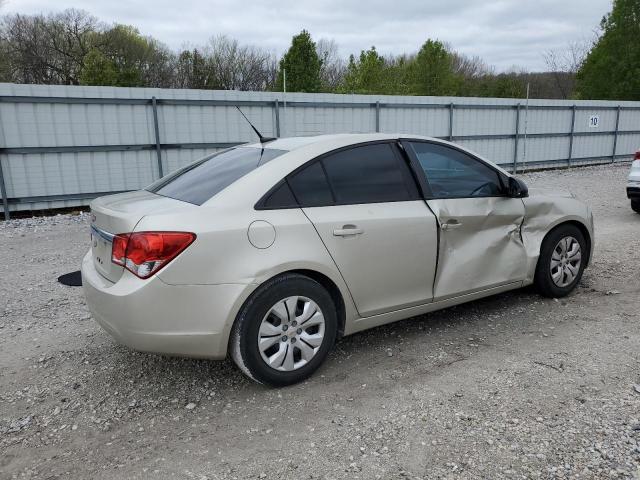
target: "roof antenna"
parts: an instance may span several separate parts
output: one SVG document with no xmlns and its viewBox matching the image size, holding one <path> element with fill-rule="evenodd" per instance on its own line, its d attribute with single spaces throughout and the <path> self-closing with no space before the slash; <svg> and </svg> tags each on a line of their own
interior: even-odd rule
<svg viewBox="0 0 640 480">
<path fill-rule="evenodd" d="M 276 138 L 272 137 L 264 137 L 257 129 L 249 120 L 239 107 L 236 104 L 236 107 L 241 114 L 249 124 L 256 134 L 258 135 L 260 143 L 262 144 L 276 140 Z"/>
</svg>

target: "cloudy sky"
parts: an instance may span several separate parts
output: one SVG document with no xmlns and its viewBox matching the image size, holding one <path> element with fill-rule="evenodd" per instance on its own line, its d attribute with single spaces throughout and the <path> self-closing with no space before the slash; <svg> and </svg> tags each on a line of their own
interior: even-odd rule
<svg viewBox="0 0 640 480">
<path fill-rule="evenodd" d="M 31 14 L 73 7 L 86 10 L 108 23 L 116 22 L 136 25 L 143 34 L 154 36 L 175 49 L 188 45 L 204 44 L 212 35 L 225 34 L 247 43 L 262 46 L 280 54 L 286 49 L 292 36 L 304 28 L 310 31 L 314 38 L 334 38 L 344 56 L 375 45 L 381 53 L 413 52 L 428 38 L 436 38 L 448 43 L 456 50 L 471 56 L 478 55 L 499 71 L 507 70 L 514 66 L 535 70 L 544 68 L 543 51 L 564 48 L 571 41 L 587 41 L 592 38 L 601 18 L 611 8 L 611 0 L 343 0 L 283 0 L 266 2 L 255 0 L 5 0 L 3 11 Z"/>
</svg>

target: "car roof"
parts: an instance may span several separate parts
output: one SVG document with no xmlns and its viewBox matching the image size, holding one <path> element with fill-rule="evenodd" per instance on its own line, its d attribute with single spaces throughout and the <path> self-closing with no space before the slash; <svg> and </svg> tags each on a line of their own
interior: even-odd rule
<svg viewBox="0 0 640 480">
<path fill-rule="evenodd" d="M 343 144 L 346 143 L 351 143 L 355 144 L 360 143 L 379 140 L 397 139 L 402 137 L 397 134 L 373 133 L 367 133 L 363 134 L 327 134 L 311 136 L 285 137 L 276 139 L 263 144 L 258 142 L 242 146 L 275 149 L 287 151 L 293 151 L 305 147 L 313 145 L 320 147 L 324 145 L 328 146 L 337 143 Z"/>
</svg>

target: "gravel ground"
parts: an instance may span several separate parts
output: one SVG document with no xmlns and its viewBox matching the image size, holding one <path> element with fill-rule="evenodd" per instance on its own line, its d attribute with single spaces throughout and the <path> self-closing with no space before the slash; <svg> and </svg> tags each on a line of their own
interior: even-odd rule
<svg viewBox="0 0 640 480">
<path fill-rule="evenodd" d="M 231 363 L 169 358 L 137 353 L 115 344 L 90 318 L 80 289 L 57 284 L 56 276 L 76 269 L 89 245 L 87 214 L 16 220 L 0 225 L 0 478 L 183 478 L 187 479 L 266 478 L 302 479 L 495 478 L 640 478 L 640 215 L 632 213 L 624 192 L 628 164 L 528 174 L 523 177 L 532 185 L 570 188 L 594 208 L 597 232 L 595 258 L 574 295 L 558 301 L 541 298 L 527 288 L 364 332 L 341 340 L 322 369 L 306 383 L 284 389 L 270 389 L 248 382 Z"/>
</svg>

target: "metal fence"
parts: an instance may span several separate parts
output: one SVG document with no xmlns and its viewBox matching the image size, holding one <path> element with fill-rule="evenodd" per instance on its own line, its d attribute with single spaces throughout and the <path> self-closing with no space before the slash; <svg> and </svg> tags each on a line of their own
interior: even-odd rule
<svg viewBox="0 0 640 480">
<path fill-rule="evenodd" d="M 255 135 L 234 107 L 239 106 L 265 136 L 290 136 L 345 132 L 399 132 L 444 138 L 461 144 L 512 171 L 555 166 L 571 166 L 628 159 L 640 144 L 640 102 L 569 101 L 431 97 L 379 96 L 258 92 L 247 92 L 21 85 L 0 84 L 0 188 L 5 219 L 13 211 L 68 207 L 84 205 L 97 196 L 141 188 L 167 173 L 212 151 L 255 140 Z"/>
</svg>

